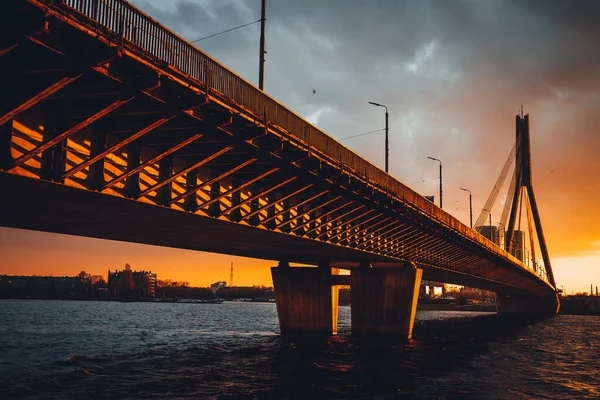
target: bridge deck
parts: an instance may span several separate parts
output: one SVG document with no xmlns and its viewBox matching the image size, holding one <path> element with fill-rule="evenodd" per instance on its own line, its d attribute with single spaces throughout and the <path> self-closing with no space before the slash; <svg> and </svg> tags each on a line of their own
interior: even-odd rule
<svg viewBox="0 0 600 400">
<path fill-rule="evenodd" d="M 10 131 L 9 154 L 4 156 L 0 183 L 11 188 L 9 195 L 2 198 L 2 225 L 241 255 L 268 259 L 315 263 L 326 260 L 340 266 L 353 267 L 363 261 L 392 266 L 411 259 L 425 268 L 424 278 L 507 292 L 527 292 L 545 296 L 553 291 L 550 285 L 521 262 L 432 203 L 348 149 L 126 2 L 115 0 L 24 0 L 4 5 L 10 24 L 3 24 L 0 56 L 4 65 L 0 84 L 14 95 L 0 109 L 0 122 L 5 136 Z M 47 156 L 63 142 L 65 166 L 56 177 L 48 168 Z M 138 176 L 140 191 L 132 194 L 129 182 Z M 54 138 L 46 133 L 49 125 L 56 132 Z M 130 161 L 137 150 L 138 164 Z M 97 164 L 103 166 L 98 179 Z M 47 193 L 42 200 L 36 192 Z"/>
</svg>

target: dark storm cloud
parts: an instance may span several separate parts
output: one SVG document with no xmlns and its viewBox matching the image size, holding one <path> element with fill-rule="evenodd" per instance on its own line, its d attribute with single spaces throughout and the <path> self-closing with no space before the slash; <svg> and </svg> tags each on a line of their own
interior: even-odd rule
<svg viewBox="0 0 600 400">
<path fill-rule="evenodd" d="M 600 224 L 600 216 L 586 214 L 573 207 L 600 193 L 598 152 L 600 148 L 598 111 L 600 104 L 600 1 L 518 0 L 494 1 L 387 1 L 309 0 L 299 1 L 267 0 L 267 36 L 266 91 L 337 139 L 383 127 L 383 110 L 367 105 L 367 100 L 386 104 L 390 110 L 391 173 L 407 184 L 421 183 L 413 188 L 424 194 L 436 194 L 436 165 L 425 158 L 428 154 L 444 160 L 446 195 L 448 210 L 465 221 L 468 215 L 459 186 L 473 188 L 475 208 L 482 206 L 514 141 L 514 116 L 522 103 L 532 116 L 532 141 L 535 183 L 548 231 L 554 234 L 554 248 L 568 253 L 587 240 L 591 249 L 595 225 Z M 191 40 L 259 19 L 260 0 L 178 1 L 140 0 L 134 3 L 184 37 Z M 197 43 L 199 47 L 255 84 L 258 73 L 258 24 Z M 375 134 L 342 142 L 376 164 L 383 165 L 382 135 Z M 563 233 L 578 230 L 575 236 Z"/>
</svg>

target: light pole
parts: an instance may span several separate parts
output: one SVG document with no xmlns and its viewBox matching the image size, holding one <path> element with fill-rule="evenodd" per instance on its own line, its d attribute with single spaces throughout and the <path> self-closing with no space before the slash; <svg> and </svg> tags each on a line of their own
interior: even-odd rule
<svg viewBox="0 0 600 400">
<path fill-rule="evenodd" d="M 389 134 L 388 121 L 389 115 L 387 106 L 378 103 L 372 102 L 368 102 L 369 104 L 380 107 L 384 107 L 386 111 L 385 114 L 385 172 L 388 173 L 389 169 L 389 141 L 388 132 Z"/>
<path fill-rule="evenodd" d="M 473 219 L 472 210 L 472 194 L 470 190 L 469 189 L 461 188 L 459 189 L 465 191 L 469 192 L 470 213 L 470 227 L 472 230 L 473 224 L 472 217 Z"/>
<path fill-rule="evenodd" d="M 262 90 L 264 89 L 264 73 L 265 53 L 266 55 L 265 46 L 265 34 L 266 12 L 266 0 L 261 0 L 261 33 L 260 37 L 259 60 L 259 89 Z"/>
<path fill-rule="evenodd" d="M 440 207 L 442 210 L 443 206 L 442 198 L 443 194 L 442 173 L 442 163 L 439 159 L 427 156 L 429 157 L 426 158 L 439 162 L 439 170 L 440 190 Z"/>
</svg>

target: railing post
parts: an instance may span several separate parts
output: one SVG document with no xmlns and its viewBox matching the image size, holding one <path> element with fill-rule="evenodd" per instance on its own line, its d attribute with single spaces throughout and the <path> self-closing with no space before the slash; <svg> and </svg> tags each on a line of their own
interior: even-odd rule
<svg viewBox="0 0 600 400">
<path fill-rule="evenodd" d="M 122 54 L 124 43 L 124 32 L 125 28 L 124 23 L 124 17 L 120 15 L 119 19 L 118 44 L 118 51 L 119 55 L 123 55 Z"/>
<path fill-rule="evenodd" d="M 208 63 L 205 59 L 203 64 L 204 66 L 204 78 L 205 90 L 205 94 L 206 102 L 210 101 L 209 100 L 209 70 Z"/>
<path fill-rule="evenodd" d="M 99 3 L 98 5 L 99 0 L 92 0 L 92 4 L 91 17 L 95 20 L 99 19 L 98 18 L 98 9 Z"/>
</svg>

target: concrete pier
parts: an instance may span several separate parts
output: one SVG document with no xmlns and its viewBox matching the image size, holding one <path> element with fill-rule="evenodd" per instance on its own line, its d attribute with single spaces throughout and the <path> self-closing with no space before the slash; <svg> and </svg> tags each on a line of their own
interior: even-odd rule
<svg viewBox="0 0 600 400">
<path fill-rule="evenodd" d="M 352 333 L 358 335 L 380 334 L 389 335 L 395 335 L 407 338 L 411 337 L 417 306 L 422 270 L 417 268 L 412 264 L 408 263 L 402 268 L 370 268 L 366 266 L 353 270 L 351 274 L 351 313 Z"/>
<path fill-rule="evenodd" d="M 528 315 L 551 316 L 557 315 L 560 309 L 560 301 L 557 294 L 553 296 L 543 297 L 506 295 L 497 293 L 496 306 L 498 314 L 507 315 Z"/>
<path fill-rule="evenodd" d="M 298 267 L 290 268 L 288 263 L 280 262 L 278 267 L 271 268 L 281 334 L 314 333 L 331 335 L 337 333 L 338 309 L 338 287 L 332 285 L 331 274 L 332 270 L 328 264 L 321 264 L 318 268 L 308 267 Z"/>
</svg>

